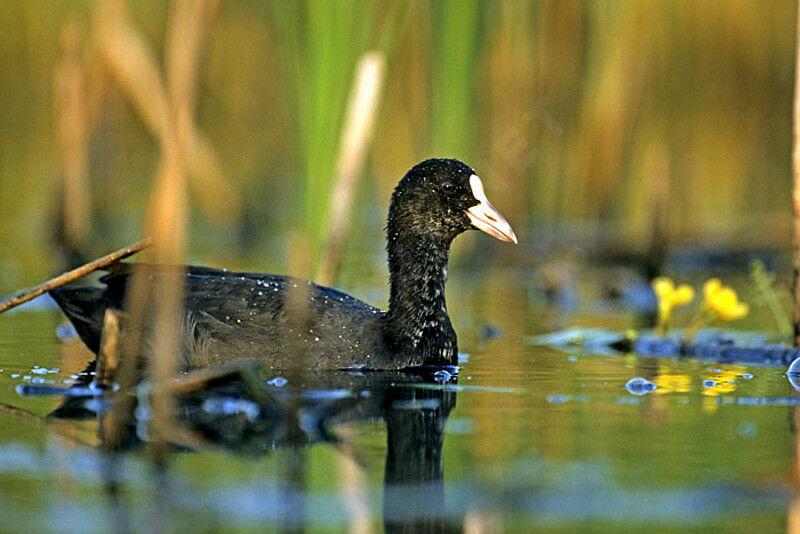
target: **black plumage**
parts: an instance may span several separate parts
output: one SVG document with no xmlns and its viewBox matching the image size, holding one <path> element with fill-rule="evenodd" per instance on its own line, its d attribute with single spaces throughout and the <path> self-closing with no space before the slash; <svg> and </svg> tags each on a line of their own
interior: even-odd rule
<svg viewBox="0 0 800 534">
<path fill-rule="evenodd" d="M 486 199 L 480 180 L 471 168 L 456 160 L 431 159 L 414 166 L 402 179 L 392 195 L 387 224 L 387 245 L 390 286 L 389 311 L 380 310 L 337 290 L 285 276 L 256 273 L 240 273 L 203 267 L 186 267 L 185 282 L 184 364 L 186 368 L 221 364 L 236 360 L 257 360 L 276 368 L 291 367 L 300 356 L 304 368 L 333 368 L 397 369 L 425 365 L 454 365 L 457 361 L 457 337 L 449 318 L 445 300 L 446 269 L 451 241 L 467 229 L 480 229 L 501 240 L 517 242 L 512 229 Z M 61 288 L 50 292 L 90 349 L 98 350 L 105 308 L 122 308 L 126 284 L 133 269 L 132 264 L 116 264 L 101 280 L 107 287 Z M 175 276 L 152 266 L 145 266 L 153 276 Z"/>
</svg>

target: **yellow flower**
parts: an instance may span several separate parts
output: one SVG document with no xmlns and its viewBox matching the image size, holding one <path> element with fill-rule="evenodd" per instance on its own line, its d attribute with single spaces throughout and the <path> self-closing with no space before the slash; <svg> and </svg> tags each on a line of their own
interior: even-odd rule
<svg viewBox="0 0 800 534">
<path fill-rule="evenodd" d="M 692 301 L 694 297 L 694 291 L 691 286 L 684 284 L 679 285 L 677 289 L 672 279 L 665 277 L 657 277 L 652 282 L 652 287 L 657 297 L 658 303 L 658 324 L 661 329 L 665 328 L 668 323 L 674 308 L 688 303 Z"/>
<path fill-rule="evenodd" d="M 719 279 L 714 278 L 707 281 L 703 287 L 706 308 L 719 319 L 727 321 L 743 318 L 749 313 L 749 306 L 745 303 L 739 302 L 736 292 L 732 289 L 722 285 Z"/>
</svg>

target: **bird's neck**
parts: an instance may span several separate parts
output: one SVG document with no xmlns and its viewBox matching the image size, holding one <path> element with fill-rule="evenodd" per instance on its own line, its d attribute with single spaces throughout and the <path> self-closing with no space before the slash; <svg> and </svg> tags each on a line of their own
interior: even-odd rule
<svg viewBox="0 0 800 534">
<path fill-rule="evenodd" d="M 445 287 L 450 241 L 389 230 L 388 249 L 390 280 L 390 298 L 387 319 L 390 339 L 396 350 L 412 358 L 417 365 L 455 365 L 457 361 L 457 339 L 448 315 L 445 299 Z"/>
</svg>

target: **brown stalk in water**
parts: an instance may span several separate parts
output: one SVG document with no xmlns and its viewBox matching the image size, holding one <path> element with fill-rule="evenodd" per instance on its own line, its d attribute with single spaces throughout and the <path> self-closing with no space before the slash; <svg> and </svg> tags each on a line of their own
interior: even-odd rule
<svg viewBox="0 0 800 534">
<path fill-rule="evenodd" d="M 103 269 L 148 247 L 152 244 L 152 239 L 148 238 L 118 250 L 51 279 L 33 288 L 21 291 L 0 304 L 0 314 L 31 300 L 53 289 L 60 287 L 85 276 L 97 270 Z"/>
<path fill-rule="evenodd" d="M 800 346 L 800 17 L 798 23 L 796 53 L 794 98 L 793 113 L 793 150 L 792 154 L 793 184 L 794 261 L 794 343 L 796 347 Z"/>
<path fill-rule="evenodd" d="M 139 71 L 143 76 L 143 85 L 158 94 L 166 94 L 166 100 L 155 99 L 156 109 L 166 104 L 166 109 L 153 113 L 143 110 L 143 115 L 160 122 L 162 118 L 167 119 L 159 126 L 162 154 L 151 194 L 144 230 L 154 238 L 155 246 L 147 260 L 157 264 L 180 265 L 185 260 L 188 209 L 186 178 L 188 147 L 191 137 L 196 90 L 197 64 L 204 30 L 217 2 L 177 0 L 172 6 L 167 34 L 165 66 L 167 80 L 166 91 L 159 90 L 160 78 L 145 65 Z M 156 277 L 139 270 L 133 273 L 126 294 L 127 317 L 122 335 L 118 382 L 123 394 L 118 395 L 113 409 L 104 422 L 105 444 L 112 448 L 118 444 L 123 426 L 130 416 L 132 397 L 129 393 L 136 381 L 138 363 L 144 352 L 147 357 L 147 366 L 152 383 L 150 435 L 154 457 L 157 461 L 163 460 L 168 437 L 174 433 L 174 399 L 167 385 L 179 371 L 178 360 L 182 350 L 181 336 L 183 317 L 183 268 L 165 268 Z M 116 36 L 130 36 L 134 32 L 129 28 L 117 28 Z M 141 60 L 132 64 L 143 66 L 147 61 Z M 136 78 L 124 78 L 135 86 Z M 135 89 L 129 94 L 139 94 Z"/>
<path fill-rule="evenodd" d="M 797 16 L 795 59 L 795 79 L 793 113 L 793 147 L 792 160 L 793 178 L 794 274 L 794 347 L 800 346 L 800 16 Z M 800 433 L 798 433 L 798 424 L 800 424 L 800 410 L 796 405 L 792 410 L 792 440 L 793 444 L 791 470 L 792 492 L 787 511 L 787 532 L 794 534 L 800 532 Z M 800 1 L 798 1 L 796 15 L 800 15 Z"/>
<path fill-rule="evenodd" d="M 86 97 L 86 79 L 84 63 L 81 56 L 82 46 L 80 29 L 76 21 L 66 24 L 62 32 L 62 57 L 56 69 L 54 80 L 54 92 L 61 172 L 61 209 L 62 225 L 61 232 L 64 246 L 68 253 L 79 254 L 83 251 L 89 233 L 90 207 L 88 172 L 88 148 L 89 126 Z"/>
<path fill-rule="evenodd" d="M 169 132 L 171 87 L 161 77 L 156 59 L 140 32 L 130 24 L 124 3 L 116 0 L 97 2 L 96 16 L 97 42 L 101 56 L 115 80 L 123 90 L 145 125 L 163 144 Z M 188 126 L 185 153 L 189 184 L 200 208 L 213 219 L 228 222 L 238 220 L 242 211 L 240 199 L 234 189 L 227 184 L 223 170 L 211 145 L 196 125 L 192 121 Z M 211 2 L 215 7 L 220 3 L 216 0 Z"/>
</svg>

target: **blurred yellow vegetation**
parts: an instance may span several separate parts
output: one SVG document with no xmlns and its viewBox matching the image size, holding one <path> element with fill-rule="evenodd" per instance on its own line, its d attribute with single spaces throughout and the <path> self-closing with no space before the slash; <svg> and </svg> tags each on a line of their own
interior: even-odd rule
<svg viewBox="0 0 800 534">
<path fill-rule="evenodd" d="M 665 333 L 669 325 L 673 309 L 677 307 L 690 303 L 694 298 L 694 291 L 692 287 L 686 284 L 681 284 L 677 287 L 672 279 L 665 277 L 657 277 L 652 282 L 652 287 L 656 295 L 658 303 L 657 331 Z"/>
<path fill-rule="evenodd" d="M 707 310 L 716 318 L 720 320 L 727 321 L 739 319 L 744 317 L 749 313 L 749 308 L 748 304 L 740 302 L 736 293 L 732 288 L 722 285 L 719 279 L 713 278 L 705 282 L 703 287 L 704 299 L 704 304 Z"/>
<path fill-rule="evenodd" d="M 730 321 L 743 318 L 749 313 L 749 304 L 740 301 L 738 295 L 732 288 L 723 285 L 719 279 L 713 278 L 706 281 L 703 285 L 703 303 L 686 330 L 685 337 L 690 339 L 700 327 L 719 321 Z M 658 301 L 658 312 L 656 330 L 661 335 L 666 334 L 671 324 L 673 309 L 690 303 L 694 300 L 695 290 L 687 284 L 676 285 L 672 279 L 663 276 L 653 279 L 651 285 Z"/>
</svg>

